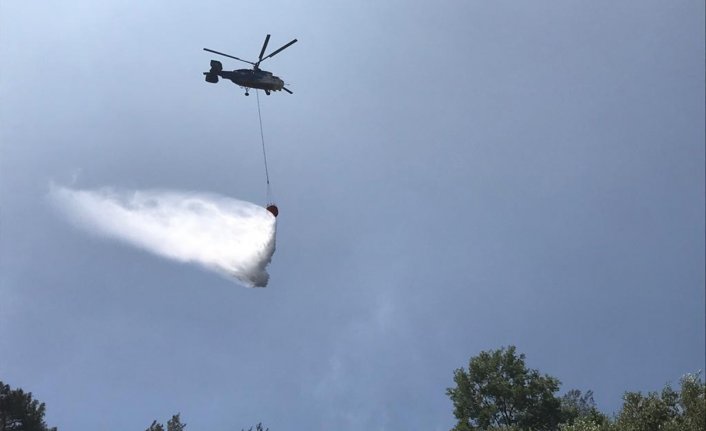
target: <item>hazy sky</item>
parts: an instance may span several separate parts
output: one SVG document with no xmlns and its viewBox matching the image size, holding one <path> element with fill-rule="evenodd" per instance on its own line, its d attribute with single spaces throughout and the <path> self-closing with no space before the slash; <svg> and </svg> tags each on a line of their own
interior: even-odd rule
<svg viewBox="0 0 706 431">
<path fill-rule="evenodd" d="M 48 405 L 47 422 L 61 431 L 140 430 L 179 411 L 191 430 L 235 430 L 262 421 L 273 430 L 447 430 L 455 423 L 446 391 L 454 371 L 481 351 L 515 344 L 531 366 L 561 379 L 563 389 L 593 389 L 598 406 L 607 413 L 618 410 L 624 390 L 655 390 L 705 366 L 704 346 L 704 2 L 695 0 L 585 1 L 306 2 L 20 1 L 0 1 L 0 381 L 29 390 Z M 268 32 L 272 50 L 297 37 L 299 42 L 261 65 L 284 79 L 294 94 L 260 95 L 273 191 L 280 209 L 276 246 L 267 289 L 247 289 L 196 266 L 174 262 L 74 228 L 47 201 L 51 182 L 83 189 L 164 190 L 213 193 L 265 205 L 265 183 L 255 98 L 229 82 L 205 83 L 202 74 L 215 56 L 201 50 L 205 47 L 255 60 Z M 247 65 L 220 57 L 227 70 Z"/>
</svg>

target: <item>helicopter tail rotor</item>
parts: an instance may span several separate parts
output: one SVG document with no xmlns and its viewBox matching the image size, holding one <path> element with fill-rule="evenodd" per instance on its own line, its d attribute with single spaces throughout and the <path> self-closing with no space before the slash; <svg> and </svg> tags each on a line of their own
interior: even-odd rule
<svg viewBox="0 0 706 431">
<path fill-rule="evenodd" d="M 222 71 L 223 67 L 221 62 L 215 60 L 211 60 L 210 64 L 211 70 L 210 69 L 209 73 L 219 73 Z"/>
<path fill-rule="evenodd" d="M 211 60 L 210 64 L 211 68 L 209 72 L 204 72 L 206 82 L 213 83 L 218 83 L 219 74 L 222 70 L 222 65 L 219 61 Z"/>
</svg>

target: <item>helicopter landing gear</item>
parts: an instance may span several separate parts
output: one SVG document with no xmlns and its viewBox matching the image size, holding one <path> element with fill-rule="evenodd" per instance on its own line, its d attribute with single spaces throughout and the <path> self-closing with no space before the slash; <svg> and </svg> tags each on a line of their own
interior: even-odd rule
<svg viewBox="0 0 706 431">
<path fill-rule="evenodd" d="M 249 96 L 249 94 L 246 90 L 245 96 Z"/>
<path fill-rule="evenodd" d="M 270 91 L 269 90 L 265 90 L 266 95 L 270 96 L 268 95 L 270 95 Z"/>
</svg>

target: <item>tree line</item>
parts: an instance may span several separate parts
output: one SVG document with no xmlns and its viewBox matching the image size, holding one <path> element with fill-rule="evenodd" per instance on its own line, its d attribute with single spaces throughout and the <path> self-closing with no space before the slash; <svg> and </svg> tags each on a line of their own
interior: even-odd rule
<svg viewBox="0 0 706 431">
<path fill-rule="evenodd" d="M 556 378 L 527 367 L 524 354 L 518 354 L 514 345 L 506 348 L 482 352 L 471 358 L 467 369 L 461 368 L 454 371 L 455 386 L 447 389 L 447 394 L 452 401 L 457 422 L 452 431 L 480 431 L 489 430 L 524 431 L 706 431 L 706 385 L 701 379 L 700 373 L 685 375 L 680 382 L 680 390 L 675 390 L 668 384 L 659 392 L 624 392 L 622 408 L 612 417 L 597 410 L 592 391 L 569 390 L 562 396 L 558 396 L 560 381 Z"/>
<path fill-rule="evenodd" d="M 659 392 L 624 392 L 622 406 L 616 414 L 608 416 L 597 409 L 592 391 L 570 390 L 559 397 L 560 381 L 556 378 L 527 367 L 524 354 L 518 354 L 514 345 L 494 350 L 484 351 L 470 359 L 467 368 L 456 369 L 453 374 L 454 385 L 446 391 L 452 403 L 456 424 L 451 431 L 654 431 L 706 431 L 706 386 L 699 373 L 685 375 L 681 380 L 679 389 L 675 390 L 668 384 Z M 57 431 L 57 427 L 49 427 L 44 421 L 46 405 L 33 398 L 32 393 L 12 388 L 0 380 L 0 431 Z M 145 431 L 186 431 L 186 424 L 182 422 L 179 414 L 174 414 L 165 426 L 155 420 Z M 260 423 L 247 431 L 270 431 Z"/>
</svg>

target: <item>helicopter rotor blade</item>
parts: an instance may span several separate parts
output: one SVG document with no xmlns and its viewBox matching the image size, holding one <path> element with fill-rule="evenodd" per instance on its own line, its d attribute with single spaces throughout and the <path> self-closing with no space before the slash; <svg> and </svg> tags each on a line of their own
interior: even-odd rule
<svg viewBox="0 0 706 431">
<path fill-rule="evenodd" d="M 245 60 L 239 58 L 234 56 L 223 53 L 213 50 L 207 48 L 203 48 L 204 51 L 206 51 L 220 55 L 234 59 L 247 63 L 252 64 L 250 65 L 255 65 L 255 63 Z"/>
<path fill-rule="evenodd" d="M 272 57 L 283 50 L 290 46 L 296 42 L 297 42 L 297 39 L 295 39 L 278 49 L 273 52 L 260 60 L 260 62 L 268 58 Z"/>
<path fill-rule="evenodd" d="M 264 54 L 270 38 L 270 34 L 267 34 L 265 40 L 258 58 L 259 58 L 259 61 L 262 61 L 263 57 Z"/>
<path fill-rule="evenodd" d="M 282 89 L 290 94 L 292 94 L 294 93 L 285 87 L 282 87 Z"/>
</svg>

